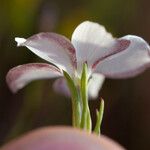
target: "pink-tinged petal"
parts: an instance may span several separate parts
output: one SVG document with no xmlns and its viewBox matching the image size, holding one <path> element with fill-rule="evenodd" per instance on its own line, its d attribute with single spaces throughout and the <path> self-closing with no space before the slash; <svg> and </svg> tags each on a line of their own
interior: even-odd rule
<svg viewBox="0 0 150 150">
<path fill-rule="evenodd" d="M 88 94 L 90 99 L 96 99 L 98 96 L 99 92 L 102 87 L 103 83 L 105 79 L 105 78 L 102 74 L 98 74 L 94 73 L 89 80 L 88 89 Z M 53 89 L 57 92 L 66 96 L 67 97 L 71 97 L 70 91 L 64 78 L 60 78 L 56 80 L 53 85 Z"/>
<path fill-rule="evenodd" d="M 41 79 L 47 79 L 56 77 L 61 76 L 62 76 L 62 74 L 59 69 L 54 66 L 48 64 L 42 63 L 32 63 L 28 64 L 22 65 L 12 68 L 7 74 L 6 79 L 8 85 L 12 92 L 16 92 L 20 89 L 22 88 L 30 82 L 34 80 Z"/>
<path fill-rule="evenodd" d="M 115 53 L 107 56 L 102 59 L 97 63 L 95 72 L 97 72 L 103 74 L 107 77 L 114 78 L 123 78 L 132 77 L 140 73 L 146 69 L 150 66 L 150 47 L 146 41 L 139 37 L 131 35 L 127 35 L 117 40 L 113 47 L 113 48 L 118 49 L 118 53 Z"/>
<path fill-rule="evenodd" d="M 99 74 L 93 73 L 89 81 L 88 90 L 89 97 L 92 99 L 96 99 L 98 97 L 100 89 L 101 89 L 104 82 L 105 78 L 102 74 Z"/>
<path fill-rule="evenodd" d="M 86 21 L 77 26 L 77 27 L 73 33 L 71 42 L 74 46 L 76 50 L 77 61 L 78 63 L 79 72 L 80 72 L 82 68 L 82 64 L 86 61 L 89 67 L 100 57 L 105 57 L 103 56 L 110 54 L 108 53 L 112 53 L 112 50 L 107 48 L 108 46 L 109 48 L 113 41 L 114 43 L 114 39 L 110 33 L 109 34 L 103 26 L 93 22 L 87 21 Z"/>
<path fill-rule="evenodd" d="M 64 78 L 60 78 L 56 80 L 53 85 L 53 89 L 57 92 L 64 95 L 68 97 L 71 97 L 69 88 L 68 87 L 65 79 Z"/>
<path fill-rule="evenodd" d="M 14 140 L 0 148 L 2 150 L 125 150 L 124 148 L 117 143 L 107 137 L 106 137 L 102 135 L 100 137 L 96 135 L 87 133 L 78 129 L 71 128 L 67 127 L 55 127 L 51 128 L 49 127 L 45 128 L 38 129 L 27 134 L 15 140 Z"/>
<path fill-rule="evenodd" d="M 44 59 L 54 64 L 59 67 L 59 68 L 64 70 L 71 74 L 73 73 L 74 69 L 75 67 L 76 69 L 76 55 L 75 50 L 73 46 L 69 40 L 65 37 L 61 35 L 53 33 L 41 33 L 34 35 L 28 39 L 20 38 L 15 38 L 15 40 L 18 44 L 16 45 L 21 46 L 25 46 L 31 50 L 34 53 L 43 59 Z"/>
<path fill-rule="evenodd" d="M 98 63 L 109 57 L 122 51 L 128 48 L 131 42 L 129 41 L 131 40 L 122 39 L 118 39 L 113 42 L 112 43 L 108 48 L 110 51 L 110 53 L 104 55 L 103 57 L 99 56 L 99 57 L 92 65 L 92 71 L 95 70 L 95 69 L 97 65 L 98 64 L 100 64 Z"/>
</svg>

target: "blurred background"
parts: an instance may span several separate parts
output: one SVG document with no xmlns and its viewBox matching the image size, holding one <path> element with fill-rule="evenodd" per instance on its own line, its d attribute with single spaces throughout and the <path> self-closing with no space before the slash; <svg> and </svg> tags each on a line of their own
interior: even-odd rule
<svg viewBox="0 0 150 150">
<path fill-rule="evenodd" d="M 0 144 L 2 144 L 28 131 L 38 127 L 50 125 L 71 125 L 71 100 L 54 92 L 52 88 L 53 80 L 45 80 L 33 82 L 20 91 L 15 95 L 11 93 L 6 84 L 5 79 L 6 74 L 10 68 L 22 64 L 34 62 L 42 62 L 42 60 L 33 54 L 26 48 L 17 48 L 13 38 L 17 36 L 26 38 L 36 33 L 43 31 L 56 32 L 64 35 L 70 38 L 73 31 L 78 24 L 85 20 L 89 20 L 97 22 L 104 25 L 114 36 L 119 37 L 128 34 L 134 34 L 143 37 L 146 41 L 150 42 L 150 8 L 149 10 L 150 0 L 94 0 L 43 0 L 0 0 Z M 102 133 L 117 141 L 129 150 L 146 150 L 150 149 L 150 93 L 149 89 L 150 81 L 150 70 L 147 70 L 146 72 L 132 79 L 120 80 L 113 80 L 107 79 L 103 86 L 103 87 L 99 94 L 99 97 L 103 97 L 105 101 L 105 112 L 102 127 Z M 93 119 L 93 125 L 95 122 L 95 109 L 99 107 L 99 99 L 93 101 L 89 101 Z"/>
</svg>

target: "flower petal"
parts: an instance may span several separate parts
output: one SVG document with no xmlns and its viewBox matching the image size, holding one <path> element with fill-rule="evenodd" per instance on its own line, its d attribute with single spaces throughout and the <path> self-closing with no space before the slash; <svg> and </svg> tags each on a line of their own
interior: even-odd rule
<svg viewBox="0 0 150 150">
<path fill-rule="evenodd" d="M 59 68 L 64 70 L 71 74 L 72 74 L 74 69 L 72 68 L 76 67 L 76 57 L 75 50 L 73 46 L 68 39 L 63 36 L 53 33 L 41 33 L 34 35 L 26 40 L 23 38 L 15 38 L 15 40 L 18 44 L 16 45 L 20 46 L 24 46 L 28 47 L 31 51 L 40 57 L 54 64 L 59 67 Z"/>
<path fill-rule="evenodd" d="M 13 68 L 9 71 L 6 77 L 6 80 L 8 85 L 12 91 L 13 92 L 15 93 L 16 92 L 20 89 L 22 88 L 30 82 L 34 80 L 41 79 L 45 79 L 57 77 L 62 75 L 59 69 L 54 66 L 48 64 L 42 63 L 31 63 L 29 64 L 21 65 Z"/>
<path fill-rule="evenodd" d="M 56 80 L 53 85 L 53 88 L 55 91 L 68 97 L 71 97 L 70 92 L 70 91 L 64 78 L 60 78 Z"/>
<path fill-rule="evenodd" d="M 93 73 L 91 78 L 89 82 L 88 89 L 88 93 L 90 98 L 92 99 L 96 99 L 98 96 L 100 89 L 101 89 L 104 82 L 105 78 L 102 74 L 99 74 Z"/>
<path fill-rule="evenodd" d="M 112 51 L 108 49 L 106 49 L 114 40 L 114 39 L 111 34 L 107 32 L 105 28 L 103 26 L 93 22 L 88 21 L 84 21 L 86 22 L 81 23 L 75 30 L 72 36 L 72 40 L 71 41 L 74 46 L 76 50 L 77 61 L 78 63 L 79 72 L 81 71 L 83 62 L 84 64 L 86 61 L 89 67 L 99 58 L 100 55 L 102 57 Z"/>
<path fill-rule="evenodd" d="M 126 45 L 127 43 L 127 42 L 123 44 L 124 45 L 118 47 L 118 53 L 116 53 L 104 58 L 105 59 L 100 60 L 96 67 L 96 72 L 103 74 L 107 77 L 114 78 L 123 78 L 132 77 L 140 73 L 150 66 L 150 47 L 146 41 L 139 37 L 131 35 L 127 35 L 117 40 L 117 43 L 112 47 L 116 47 L 118 42 L 126 40 L 131 42 Z M 121 50 L 119 52 L 119 49 L 123 49 Z M 125 46 L 124 48 L 121 47 Z"/>
<path fill-rule="evenodd" d="M 90 99 L 96 99 L 98 96 L 100 90 L 102 86 L 105 79 L 105 77 L 101 74 L 94 73 L 93 75 L 92 73 L 92 76 L 89 81 L 88 88 L 88 94 Z M 71 97 L 70 91 L 64 78 L 60 78 L 56 80 L 53 85 L 53 89 L 57 92 L 66 96 L 67 97 Z"/>
</svg>

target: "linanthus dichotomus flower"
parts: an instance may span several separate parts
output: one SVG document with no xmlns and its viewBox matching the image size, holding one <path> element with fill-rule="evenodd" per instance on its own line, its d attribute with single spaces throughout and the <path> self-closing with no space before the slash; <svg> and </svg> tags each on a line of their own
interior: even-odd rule
<svg viewBox="0 0 150 150">
<path fill-rule="evenodd" d="M 89 97 L 96 98 L 105 78 L 126 78 L 135 76 L 142 72 L 150 66 L 150 46 L 145 40 L 140 37 L 132 35 L 128 35 L 120 38 L 114 38 L 111 34 L 107 32 L 105 28 L 100 24 L 88 21 L 85 21 L 77 26 L 75 30 L 72 35 L 71 41 L 65 37 L 61 35 L 54 33 L 40 33 L 32 36 L 27 39 L 21 38 L 15 38 L 18 46 L 25 46 L 34 53 L 43 59 L 51 63 L 52 64 L 44 63 L 31 63 L 18 66 L 11 69 L 8 73 L 6 79 L 9 86 L 12 91 L 16 92 L 30 82 L 39 79 L 60 78 L 55 81 L 54 86 L 55 90 L 65 93 L 66 95 L 70 95 L 65 81 L 63 77 L 63 70 L 69 74 L 76 84 L 78 84 L 78 79 L 80 79 L 83 65 L 85 63 L 87 64 L 88 70 L 89 87 L 88 91 Z"/>
</svg>

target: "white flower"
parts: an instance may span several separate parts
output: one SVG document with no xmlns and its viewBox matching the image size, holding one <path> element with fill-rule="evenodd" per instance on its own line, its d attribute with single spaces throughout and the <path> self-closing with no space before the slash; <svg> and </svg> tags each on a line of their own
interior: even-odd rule
<svg viewBox="0 0 150 150">
<path fill-rule="evenodd" d="M 68 96 L 69 92 L 65 81 L 63 77 L 63 70 L 67 72 L 73 79 L 76 83 L 80 79 L 82 68 L 84 63 L 87 63 L 88 68 L 89 86 L 89 96 L 93 97 L 93 98 L 97 97 L 100 87 L 101 87 L 105 77 L 112 78 L 125 78 L 132 77 L 142 72 L 150 66 L 150 48 L 147 42 L 141 38 L 137 36 L 132 35 L 128 35 L 117 39 L 113 38 L 111 34 L 107 32 L 103 26 L 93 22 L 85 21 L 78 26 L 73 33 L 71 40 L 71 42 L 65 37 L 61 35 L 53 33 L 40 33 L 33 36 L 27 39 L 21 38 L 15 38 L 19 46 L 25 46 L 29 49 L 34 53 L 45 60 L 53 64 L 54 65 L 43 63 L 32 63 L 19 66 L 12 69 L 8 72 L 6 79 L 9 86 L 12 91 L 15 92 L 22 88 L 28 83 L 34 80 L 41 79 L 50 78 L 54 78 L 59 77 L 59 79 L 55 81 L 54 86 L 55 89 L 61 92 L 65 92 Z"/>
</svg>

